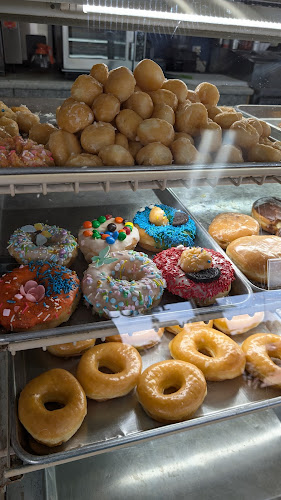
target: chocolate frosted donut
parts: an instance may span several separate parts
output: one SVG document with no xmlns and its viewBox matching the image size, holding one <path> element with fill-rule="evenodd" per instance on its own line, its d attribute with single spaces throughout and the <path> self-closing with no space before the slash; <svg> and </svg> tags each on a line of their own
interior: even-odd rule
<svg viewBox="0 0 281 500">
<path fill-rule="evenodd" d="M 260 224 L 263 230 L 275 235 L 281 236 L 281 199 L 274 197 L 264 197 L 255 201 L 252 207 L 252 215 Z"/>
</svg>

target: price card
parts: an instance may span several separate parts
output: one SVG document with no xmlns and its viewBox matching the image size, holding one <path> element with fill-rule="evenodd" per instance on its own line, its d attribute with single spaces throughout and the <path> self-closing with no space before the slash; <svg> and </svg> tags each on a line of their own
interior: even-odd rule
<svg viewBox="0 0 281 500">
<path fill-rule="evenodd" d="M 269 259 L 267 262 L 267 267 L 268 285 L 268 289 L 271 290 L 281 289 L 281 261 L 280 257 L 275 259 Z"/>
</svg>

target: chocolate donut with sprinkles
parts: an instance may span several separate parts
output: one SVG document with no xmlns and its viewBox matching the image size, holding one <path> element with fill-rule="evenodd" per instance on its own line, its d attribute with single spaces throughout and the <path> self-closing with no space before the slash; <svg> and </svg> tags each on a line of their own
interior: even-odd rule
<svg viewBox="0 0 281 500">
<path fill-rule="evenodd" d="M 185 213 L 163 204 L 157 204 L 141 208 L 136 214 L 133 220 L 134 224 L 138 228 L 140 237 L 139 245 L 146 250 L 154 252 L 158 252 L 171 247 L 175 247 L 181 244 L 187 246 L 193 246 L 196 233 L 196 226 L 194 221 Z"/>
<path fill-rule="evenodd" d="M 78 238 L 80 248 L 87 262 L 90 263 L 93 256 L 99 255 L 99 252 L 108 246 L 111 252 L 134 249 L 139 240 L 139 233 L 133 223 L 119 216 L 115 217 L 109 214 L 99 216 L 98 218 L 91 221 L 85 221 L 79 231 Z"/>
<path fill-rule="evenodd" d="M 78 244 L 76 239 L 70 232 L 63 228 L 56 226 L 52 226 L 42 223 L 37 223 L 26 225 L 18 229 L 12 234 L 8 243 L 8 252 L 21 264 L 27 264 L 32 261 L 42 260 L 51 262 L 66 266 L 71 265 L 77 256 L 78 252 Z"/>
<path fill-rule="evenodd" d="M 218 297 L 222 297 L 228 294 L 231 288 L 231 284 L 235 278 L 234 270 L 231 263 L 223 257 L 223 255 L 211 249 L 206 249 L 198 247 L 188 248 L 181 245 L 180 246 L 163 251 L 155 256 L 153 260 L 167 282 L 167 288 L 170 292 L 187 300 L 194 299 L 197 305 L 202 306 L 213 304 Z"/>
<path fill-rule="evenodd" d="M 53 328 L 67 321 L 77 306 L 80 298 L 80 286 L 77 274 L 71 270 L 59 265 L 41 261 L 36 262 L 30 262 L 27 266 L 22 266 L 2 276 L 0 280 L 0 323 L 5 330 L 18 332 L 29 330 L 37 330 Z"/>
<path fill-rule="evenodd" d="M 131 315 L 136 315 L 144 312 L 158 305 L 161 299 L 166 284 L 161 273 L 153 262 L 146 254 L 132 250 L 126 251 L 109 252 L 109 247 L 106 247 L 99 255 L 92 258 L 92 263 L 85 272 L 82 282 L 82 289 L 85 299 L 93 308 L 93 312 L 97 313 L 101 316 L 112 317 L 116 312 L 121 311 L 126 314 Z"/>
</svg>

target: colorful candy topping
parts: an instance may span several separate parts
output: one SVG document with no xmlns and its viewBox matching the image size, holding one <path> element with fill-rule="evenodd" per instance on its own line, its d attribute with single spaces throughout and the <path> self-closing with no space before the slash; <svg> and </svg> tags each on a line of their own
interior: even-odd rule
<svg viewBox="0 0 281 500">
<path fill-rule="evenodd" d="M 200 247 L 189 248 L 184 250 L 181 255 L 180 259 L 179 264 L 182 270 L 186 273 L 194 273 L 198 271 L 209 269 L 212 265 L 212 257 L 210 253 L 204 249 Z"/>
<path fill-rule="evenodd" d="M 20 293 L 17 298 L 19 298 L 20 294 L 22 299 L 24 296 L 28 301 L 33 302 L 39 302 L 44 299 L 45 293 L 45 288 L 43 285 L 39 285 L 36 281 L 30 280 L 25 283 L 25 285 L 20 285 Z"/>
<path fill-rule="evenodd" d="M 92 228 L 92 222 L 90 221 L 85 221 L 83 224 L 83 228 L 88 229 Z"/>
<path fill-rule="evenodd" d="M 108 246 L 106 247 L 100 251 L 99 255 L 97 256 L 92 257 L 92 261 L 95 266 L 96 267 L 100 267 L 107 264 L 117 261 L 118 259 L 110 257 L 110 247 Z"/>
<path fill-rule="evenodd" d="M 105 231 L 98 231 L 98 228 L 100 228 L 100 225 L 113 218 L 112 215 L 107 214 L 106 216 L 100 216 L 96 219 L 91 222 L 86 220 L 83 224 L 83 228 L 86 229 L 83 233 L 83 236 L 87 237 L 91 237 L 94 239 L 101 239 L 105 240 L 108 245 L 113 245 L 117 240 L 124 241 L 128 235 L 130 235 L 135 225 L 131 221 L 126 222 L 122 217 L 118 217 L 114 218 L 114 222 L 110 222 L 107 226 Z M 124 223 L 124 229 L 117 230 L 116 224 L 121 224 Z"/>
<path fill-rule="evenodd" d="M 122 223 L 124 219 L 121 217 L 116 217 L 115 220 L 116 223 Z"/>
</svg>

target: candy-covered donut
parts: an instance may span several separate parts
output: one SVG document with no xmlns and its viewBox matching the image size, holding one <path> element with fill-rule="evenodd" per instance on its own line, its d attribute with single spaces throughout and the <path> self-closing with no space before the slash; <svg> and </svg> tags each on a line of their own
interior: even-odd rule
<svg viewBox="0 0 281 500">
<path fill-rule="evenodd" d="M 106 342 L 120 342 L 131 345 L 137 349 L 140 350 L 148 349 L 153 347 L 160 342 L 164 332 L 164 328 L 161 328 L 157 331 L 151 329 L 143 331 L 133 332 L 133 335 L 125 334 L 115 335 L 104 338 Z"/>
<path fill-rule="evenodd" d="M 216 298 L 224 296 L 228 294 L 230 290 L 232 282 L 235 278 L 233 267 L 221 254 L 211 249 L 205 249 L 198 247 L 190 248 L 180 247 L 165 250 L 155 256 L 153 260 L 157 266 L 162 272 L 163 276 L 167 282 L 167 287 L 170 292 L 187 300 L 192 299 L 199 305 L 208 305 L 215 302 Z"/>
<path fill-rule="evenodd" d="M 134 217 L 133 221 L 139 231 L 140 237 L 140 246 L 149 251 L 158 252 L 164 249 L 177 246 L 181 244 L 188 246 L 192 246 L 194 242 L 196 231 L 196 226 L 194 221 L 185 213 L 163 204 L 157 204 L 148 206 L 139 210 Z"/>
<path fill-rule="evenodd" d="M 246 356 L 246 370 L 254 376 L 259 378 L 265 386 L 273 386 L 281 388 L 281 367 L 276 364 L 271 358 L 281 359 L 281 339 L 279 335 L 271 334 L 258 333 L 253 335 L 252 335 L 245 340 L 242 345 L 242 349 Z"/>
<path fill-rule="evenodd" d="M 82 284 L 82 290 L 86 301 L 93 306 L 93 311 L 100 315 L 111 316 L 118 311 L 127 311 L 128 314 L 135 314 L 144 312 L 159 304 L 166 284 L 161 273 L 147 255 L 141 252 L 136 252 L 132 250 L 126 251 L 120 251 L 109 253 L 108 247 L 97 256 L 93 257 L 93 262 L 84 273 Z"/>
<path fill-rule="evenodd" d="M 6 330 L 13 331 L 38 330 L 53 328 L 68 320 L 78 304 L 80 297 L 79 279 L 76 273 L 62 266 L 47 262 L 40 261 L 36 262 L 31 262 L 27 265 L 16 269 L 2 276 L 0 280 L 0 323 Z"/>
<path fill-rule="evenodd" d="M 78 238 L 80 248 L 87 262 L 91 262 L 91 258 L 96 255 L 99 255 L 99 252 L 109 245 L 112 252 L 123 250 L 127 250 L 134 249 L 139 240 L 139 232 L 132 222 L 126 220 L 121 217 L 114 217 L 108 214 L 107 215 L 103 215 L 91 221 L 85 221 L 79 231 Z"/>
<path fill-rule="evenodd" d="M 137 387 L 137 394 L 139 402 L 150 417 L 160 422 L 168 423 L 182 421 L 191 417 L 196 411 L 202 403 L 207 393 L 207 388 L 205 379 L 201 370 L 192 364 L 177 360 L 166 360 L 149 366 L 141 375 Z"/>
<path fill-rule="evenodd" d="M 228 379 L 232 379 L 242 374 L 245 368 L 245 356 L 239 345 L 223 333 L 208 327 L 199 325 L 193 327 L 188 330 L 182 332 L 175 336 L 169 345 L 170 353 L 173 358 L 191 363 L 198 367 L 204 374 L 206 380 L 219 381 Z"/>
<path fill-rule="evenodd" d="M 77 369 L 77 378 L 85 391 L 88 398 L 100 401 L 121 397 L 127 394 L 134 388 L 137 383 L 141 373 L 142 363 L 141 356 L 135 348 L 129 345 L 117 343 L 99 344 L 90 349 L 82 356 Z M 101 370 L 103 367 L 110 371 L 109 373 Z"/>
<path fill-rule="evenodd" d="M 26 264 L 32 261 L 42 260 L 60 264 L 61 265 L 71 265 L 77 256 L 78 252 L 78 247 L 76 239 L 70 232 L 57 226 L 52 226 L 42 223 L 36 223 L 33 225 L 25 225 L 18 229 L 12 234 L 8 243 L 8 251 L 19 263 Z"/>
<path fill-rule="evenodd" d="M 87 403 L 85 394 L 81 386 L 75 377 L 69 372 L 63 369 L 52 369 L 31 380 L 24 388 L 21 393 L 19 398 L 18 409 L 19 418 L 22 424 L 35 440 L 50 447 L 57 446 L 69 440 L 75 433 L 81 425 L 87 412 Z M 46 403 L 58 403 L 61 407 L 52 411 L 46 408 Z"/>
</svg>

